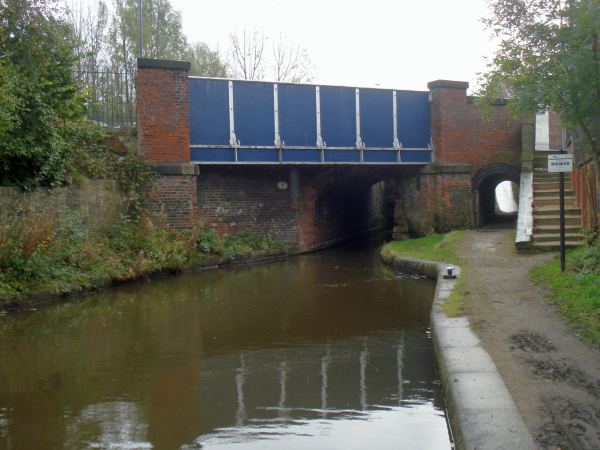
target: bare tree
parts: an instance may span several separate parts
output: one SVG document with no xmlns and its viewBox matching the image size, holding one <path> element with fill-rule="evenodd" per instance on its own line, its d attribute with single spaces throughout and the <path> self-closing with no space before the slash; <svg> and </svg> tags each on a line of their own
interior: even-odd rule
<svg viewBox="0 0 600 450">
<path fill-rule="evenodd" d="M 280 33 L 278 39 L 273 41 L 272 49 L 273 51 L 273 66 L 275 81 L 286 82 L 312 82 L 312 63 L 305 48 L 295 44 L 288 44 L 283 38 Z"/>
<path fill-rule="evenodd" d="M 81 0 L 72 0 L 66 11 L 66 20 L 72 25 L 75 38 L 75 43 L 74 52 L 77 60 L 79 73 L 86 72 L 98 72 L 105 64 L 108 57 L 106 50 L 106 36 L 108 25 L 108 9 L 105 3 L 101 0 L 96 4 L 86 3 Z"/>
<path fill-rule="evenodd" d="M 229 63 L 231 74 L 235 77 L 247 80 L 262 80 L 265 75 L 265 62 L 264 57 L 265 37 L 262 32 L 254 31 L 248 31 L 244 29 L 241 33 L 231 33 L 230 38 Z"/>
</svg>

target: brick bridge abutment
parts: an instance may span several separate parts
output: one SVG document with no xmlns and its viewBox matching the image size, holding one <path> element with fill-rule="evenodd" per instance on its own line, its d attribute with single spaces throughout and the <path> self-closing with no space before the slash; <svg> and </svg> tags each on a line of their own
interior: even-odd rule
<svg viewBox="0 0 600 450">
<path fill-rule="evenodd" d="M 199 165 L 190 163 L 190 147 L 188 111 L 188 62 L 139 59 L 137 78 L 138 150 L 158 174 L 148 193 L 150 208 L 163 213 L 171 227 L 188 228 L 200 221 L 221 235 L 249 231 L 263 236 L 270 235 L 300 250 L 316 248 L 376 226 L 392 227 L 397 237 L 473 227 L 479 223 L 478 188 L 487 178 L 486 173 L 495 180 L 514 179 L 520 170 L 522 120 L 510 118 L 503 103 L 493 105 L 487 115 L 482 115 L 474 99 L 467 94 L 468 83 L 440 80 L 429 83 L 431 116 L 431 132 L 435 163 L 421 166 L 401 165 L 388 166 L 328 165 Z"/>
</svg>

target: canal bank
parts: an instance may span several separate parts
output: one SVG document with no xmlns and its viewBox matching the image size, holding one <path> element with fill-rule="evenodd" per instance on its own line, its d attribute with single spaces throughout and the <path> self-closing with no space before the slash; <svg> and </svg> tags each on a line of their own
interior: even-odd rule
<svg viewBox="0 0 600 450">
<path fill-rule="evenodd" d="M 467 317 L 449 317 L 442 307 L 454 289 L 461 274 L 461 269 L 453 265 L 456 279 L 447 278 L 447 263 L 414 259 L 386 252 L 383 257 L 385 261 L 401 272 L 416 273 L 435 279 L 437 283 L 431 313 L 431 326 L 436 358 L 445 392 L 449 418 L 452 429 L 456 447 L 460 449 L 496 450 L 506 449 L 508 444 L 514 450 L 527 450 L 536 448 L 508 390 L 496 368 L 494 363 L 471 328 Z"/>
<path fill-rule="evenodd" d="M 4 314 L 70 300 L 87 294 L 142 281 L 210 270 L 275 262 L 288 258 L 312 253 L 347 244 L 356 240 L 365 240 L 380 236 L 385 232 L 378 226 L 366 230 L 330 240 L 311 247 L 301 248 L 289 248 L 279 242 L 263 239 L 249 233 L 242 236 L 236 235 L 220 238 L 202 232 L 202 237 L 176 235 L 174 240 L 178 247 L 191 247 L 183 250 L 183 255 L 164 267 L 142 269 L 138 267 L 136 272 L 129 270 L 126 277 L 119 275 L 104 276 L 91 282 L 75 282 L 60 289 L 54 284 L 20 296 L 15 298 L 7 299 L 2 298 L 2 279 L 0 279 L 0 314 Z M 158 239 L 153 239 L 159 250 L 155 253 L 172 253 L 161 248 L 166 245 Z M 143 259 L 144 250 L 139 250 Z M 178 229 L 174 233 L 181 233 Z"/>
<path fill-rule="evenodd" d="M 554 257 L 552 253 L 520 253 L 515 250 L 513 230 L 484 229 L 463 232 L 462 238 L 453 243 L 453 255 L 460 260 L 467 272 L 458 291 L 467 298 L 461 315 L 466 317 L 482 346 L 492 359 L 538 448 L 548 450 L 559 448 L 576 448 L 589 449 L 600 448 L 600 427 L 598 403 L 600 396 L 600 380 L 597 375 L 600 371 L 600 352 L 582 339 L 549 299 L 549 290 L 532 282 L 529 273 L 531 269 L 541 266 Z"/>
</svg>

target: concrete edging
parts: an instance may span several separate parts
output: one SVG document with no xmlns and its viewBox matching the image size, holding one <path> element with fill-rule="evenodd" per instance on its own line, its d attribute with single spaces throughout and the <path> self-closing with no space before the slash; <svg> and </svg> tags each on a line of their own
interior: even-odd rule
<svg viewBox="0 0 600 450">
<path fill-rule="evenodd" d="M 441 307 L 456 285 L 456 280 L 443 279 L 447 264 L 439 262 L 405 258 L 389 254 L 393 268 L 438 279 L 431 314 L 431 324 L 435 354 L 445 392 L 448 413 L 456 448 L 467 450 L 503 450 L 509 448 L 513 450 L 528 450 L 537 448 L 518 411 L 514 402 L 493 361 L 469 325 L 467 317 L 449 318 Z M 457 276 L 460 276 L 460 268 L 456 267 Z"/>
</svg>

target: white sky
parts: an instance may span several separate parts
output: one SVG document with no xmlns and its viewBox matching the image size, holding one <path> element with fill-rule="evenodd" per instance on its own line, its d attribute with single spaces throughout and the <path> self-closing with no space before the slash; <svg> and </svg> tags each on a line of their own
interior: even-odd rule
<svg viewBox="0 0 600 450">
<path fill-rule="evenodd" d="M 469 82 L 472 89 L 476 87 L 478 73 L 485 69 L 487 55 L 490 59 L 494 50 L 489 33 L 481 22 L 481 18 L 488 15 L 487 0 L 304 0 L 300 1 L 274 0 L 171 0 L 174 8 L 182 12 L 184 32 L 191 41 L 202 41 L 226 54 L 230 33 L 243 30 L 263 30 L 267 36 L 277 36 L 280 32 L 290 40 L 306 48 L 315 66 L 315 83 L 371 87 L 377 86 L 400 89 L 426 90 L 426 82 L 438 79 L 449 79 Z"/>
</svg>

